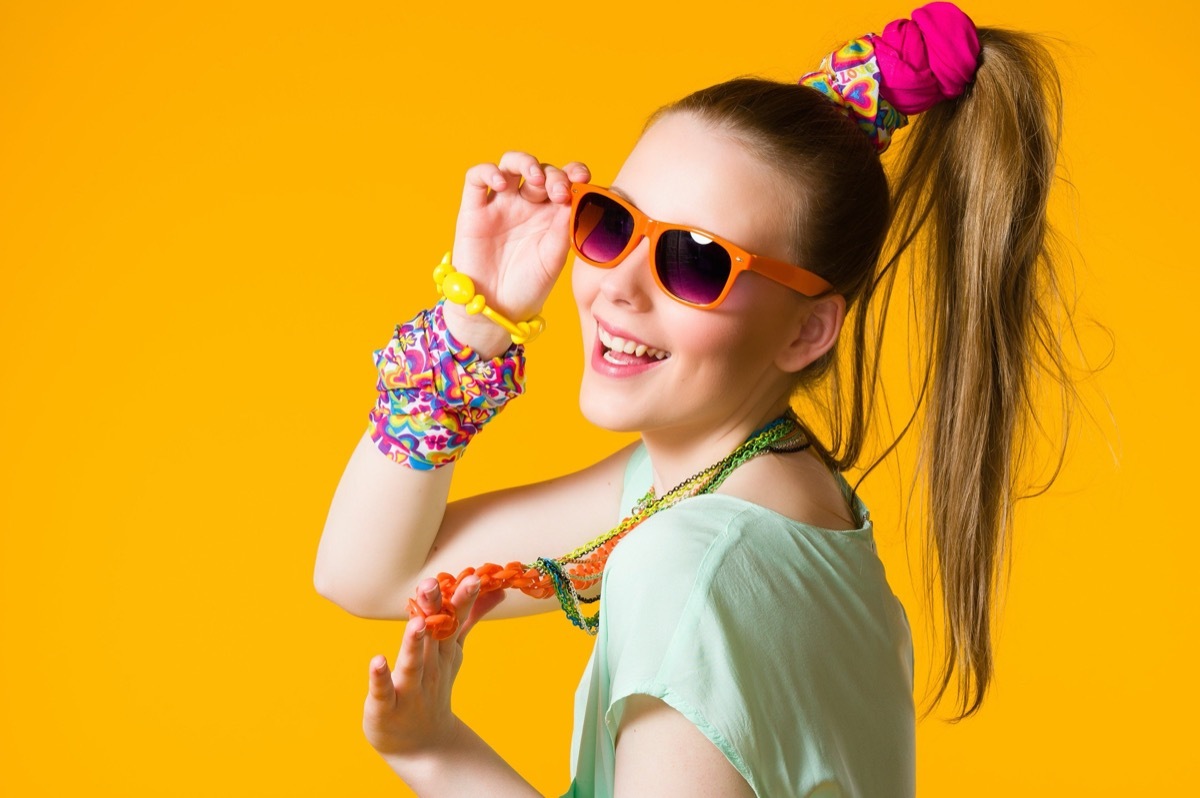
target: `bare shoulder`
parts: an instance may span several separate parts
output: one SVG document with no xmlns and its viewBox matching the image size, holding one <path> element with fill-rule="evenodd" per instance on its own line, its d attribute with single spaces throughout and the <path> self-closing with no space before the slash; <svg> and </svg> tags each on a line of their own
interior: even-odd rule
<svg viewBox="0 0 1200 798">
<path fill-rule="evenodd" d="M 797 452 L 767 455 L 752 460 L 738 468 L 717 491 L 746 500 L 798 521 L 823 528 L 839 530 L 850 530 L 858 527 L 838 481 L 816 452 L 810 448 Z"/>
</svg>

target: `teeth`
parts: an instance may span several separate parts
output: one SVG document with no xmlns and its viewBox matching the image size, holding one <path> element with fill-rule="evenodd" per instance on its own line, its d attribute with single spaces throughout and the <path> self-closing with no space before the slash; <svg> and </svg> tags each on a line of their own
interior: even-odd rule
<svg viewBox="0 0 1200 798">
<path fill-rule="evenodd" d="M 602 344 L 610 350 L 634 355 L 640 357 L 648 355 L 657 359 L 661 360 L 668 356 L 668 352 L 634 341 L 625 339 L 619 336 L 609 335 L 603 328 L 597 325 L 598 334 Z"/>
</svg>

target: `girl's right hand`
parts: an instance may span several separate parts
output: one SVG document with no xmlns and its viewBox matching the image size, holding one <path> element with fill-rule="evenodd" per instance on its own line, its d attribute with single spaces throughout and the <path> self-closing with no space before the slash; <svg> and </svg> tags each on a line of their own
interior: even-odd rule
<svg viewBox="0 0 1200 798">
<path fill-rule="evenodd" d="M 514 321 L 524 321 L 540 313 L 554 283 L 563 270 L 569 249 L 568 224 L 571 204 L 570 183 L 590 180 L 589 168 L 577 161 L 560 168 L 540 163 L 534 156 L 523 152 L 507 152 L 497 164 L 480 164 L 468 170 L 457 222 L 452 261 L 456 269 L 470 277 L 491 308 Z M 484 317 L 468 315 L 460 305 L 445 303 L 446 323 L 453 336 L 488 357 L 504 351 L 512 343 L 505 331 Z"/>
</svg>

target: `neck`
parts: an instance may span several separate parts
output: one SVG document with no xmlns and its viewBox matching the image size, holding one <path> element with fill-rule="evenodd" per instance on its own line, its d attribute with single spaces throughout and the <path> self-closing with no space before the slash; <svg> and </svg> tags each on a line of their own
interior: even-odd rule
<svg viewBox="0 0 1200 798">
<path fill-rule="evenodd" d="M 781 401 L 770 407 L 728 418 L 715 425 L 709 423 L 666 427 L 642 431 L 642 439 L 647 449 L 654 475 L 654 488 L 657 495 L 661 496 L 697 472 L 721 460 L 743 443 L 757 430 L 785 413 L 788 407 L 786 401 Z"/>
</svg>

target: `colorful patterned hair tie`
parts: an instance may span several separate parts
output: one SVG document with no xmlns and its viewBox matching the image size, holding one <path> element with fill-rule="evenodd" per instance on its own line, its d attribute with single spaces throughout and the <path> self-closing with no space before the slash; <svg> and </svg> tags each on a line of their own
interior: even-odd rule
<svg viewBox="0 0 1200 798">
<path fill-rule="evenodd" d="M 880 71 L 875 56 L 875 35 L 869 34 L 864 37 L 851 40 L 824 58 L 817 71 L 808 73 L 800 78 L 799 83 L 822 92 L 867 134 L 880 154 L 888 148 L 893 131 L 907 124 L 908 118 L 880 96 Z"/>
<path fill-rule="evenodd" d="M 379 397 L 369 416 L 368 432 L 380 451 L 391 459 L 416 470 L 432 470 L 460 458 L 468 442 L 508 401 L 524 392 L 524 347 L 516 344 L 498 357 L 486 361 L 468 346 L 459 343 L 447 330 L 443 314 L 443 300 L 405 324 L 398 324 L 389 345 L 372 353 L 379 376 L 377 383 Z"/>
<path fill-rule="evenodd" d="M 978 63 L 980 47 L 974 22 L 960 9 L 950 2 L 933 2 L 914 10 L 911 19 L 895 20 L 886 26 L 882 35 L 869 34 L 850 41 L 824 58 L 818 70 L 801 76 L 799 83 L 821 91 L 863 129 L 880 153 L 887 149 L 893 132 L 908 123 L 907 114 L 923 112 L 939 102 L 960 96 L 974 78 Z"/>
</svg>

